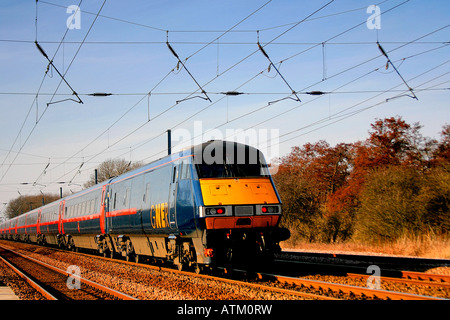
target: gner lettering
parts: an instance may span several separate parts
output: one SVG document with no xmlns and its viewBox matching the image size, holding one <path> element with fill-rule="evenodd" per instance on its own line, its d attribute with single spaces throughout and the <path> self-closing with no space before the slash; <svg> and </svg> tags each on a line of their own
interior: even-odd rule
<svg viewBox="0 0 450 320">
<path fill-rule="evenodd" d="M 160 204 L 152 205 L 151 208 L 151 219 L 152 227 L 155 228 L 164 228 L 168 227 L 168 204 L 166 203 L 162 203 Z"/>
</svg>

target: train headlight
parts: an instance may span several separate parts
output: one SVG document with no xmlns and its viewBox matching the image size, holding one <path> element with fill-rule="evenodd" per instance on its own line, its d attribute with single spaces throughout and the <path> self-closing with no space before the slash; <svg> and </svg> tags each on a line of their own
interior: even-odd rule
<svg viewBox="0 0 450 320">
<path fill-rule="evenodd" d="M 205 213 L 206 211 L 206 215 L 212 215 L 221 214 L 225 214 L 225 212 L 226 212 L 224 207 L 217 207 L 215 208 L 206 208 Z"/>
<path fill-rule="evenodd" d="M 264 206 L 261 208 L 261 212 L 264 213 L 278 213 L 279 211 L 279 207 L 277 206 Z"/>
</svg>

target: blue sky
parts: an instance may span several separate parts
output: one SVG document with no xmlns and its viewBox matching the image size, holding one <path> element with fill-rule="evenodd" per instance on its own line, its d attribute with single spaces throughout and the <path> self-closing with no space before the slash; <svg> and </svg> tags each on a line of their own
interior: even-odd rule
<svg viewBox="0 0 450 320">
<path fill-rule="evenodd" d="M 269 138 L 268 158 L 286 155 L 293 146 L 326 139 L 331 145 L 365 139 L 370 125 L 375 119 L 400 115 L 409 123 L 421 122 L 424 136 L 438 138 L 443 125 L 449 122 L 450 40 L 450 2 L 445 0 L 329 1 L 270 1 L 266 0 L 234 1 L 106 1 L 94 23 L 103 1 L 82 0 L 79 29 L 67 30 L 68 6 L 79 4 L 79 0 L 58 1 L 23 1 L 3 0 L 0 6 L 0 158 L 0 212 L 9 200 L 21 194 L 37 194 L 41 192 L 78 191 L 99 163 L 108 158 L 123 158 L 127 160 L 148 162 L 164 155 L 166 142 L 165 130 L 172 129 L 177 140 L 172 145 L 191 143 L 182 139 L 201 125 L 204 134 L 193 142 L 212 137 L 206 130 L 213 129 L 216 137 L 226 137 L 231 131 L 251 129 L 256 138 L 251 142 L 263 147 Z M 46 73 L 48 62 L 35 46 L 36 39 L 70 85 L 79 95 L 84 104 L 68 101 L 46 104 L 75 97 L 53 68 Z M 406 86 L 391 66 L 385 70 L 386 60 L 377 47 L 377 39 L 419 100 L 411 98 Z M 368 29 L 366 21 L 371 15 L 366 8 L 377 3 L 381 11 L 380 29 Z M 167 40 L 196 81 L 182 68 L 166 44 Z M 285 80 L 275 70 L 257 46 L 258 38 L 265 51 Z M 95 92 L 113 93 L 106 97 L 88 96 Z M 332 92 L 319 96 L 305 94 L 312 91 Z M 211 101 L 207 101 L 195 81 L 204 89 Z M 237 96 L 223 95 L 231 90 L 243 93 Z M 301 102 L 294 100 L 290 87 L 296 92 Z"/>
</svg>

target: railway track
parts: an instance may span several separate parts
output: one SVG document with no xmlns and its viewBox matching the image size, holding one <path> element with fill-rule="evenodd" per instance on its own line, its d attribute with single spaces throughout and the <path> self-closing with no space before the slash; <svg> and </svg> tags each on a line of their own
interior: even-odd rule
<svg viewBox="0 0 450 320">
<path fill-rule="evenodd" d="M 330 274 L 339 276 L 346 276 L 354 278 L 367 278 L 371 276 L 367 272 L 368 266 L 358 266 L 335 264 L 331 264 L 307 262 L 303 262 L 282 260 L 276 260 L 280 265 L 277 270 L 284 269 L 286 275 L 305 274 L 312 270 L 315 270 L 310 273 L 321 274 Z M 433 273 L 390 269 L 382 268 L 382 275 L 380 279 L 387 281 L 412 284 L 417 284 L 449 288 L 450 280 L 450 275 L 435 274 Z M 298 272 L 299 268 L 303 271 Z"/>
<path fill-rule="evenodd" d="M 57 300 L 57 298 L 55 297 L 44 288 L 33 280 L 33 279 L 28 276 L 15 266 L 12 264 L 7 260 L 0 255 L 0 259 L 7 267 L 24 280 L 30 286 L 45 298 L 48 300 Z"/>
<path fill-rule="evenodd" d="M 278 299 L 277 293 L 285 299 L 325 299 L 329 300 L 340 299 L 369 299 L 408 300 L 438 300 L 442 298 L 437 297 L 425 294 L 413 294 L 409 292 L 398 292 L 391 290 L 368 289 L 363 274 L 353 274 L 346 272 L 344 279 L 359 278 L 363 277 L 363 281 L 364 285 L 347 285 L 330 281 L 325 281 L 303 278 L 295 276 L 283 275 L 277 275 L 272 272 L 260 273 L 252 273 L 247 271 L 237 270 L 233 270 L 232 274 L 242 273 L 245 276 L 235 277 L 230 277 L 230 270 L 223 276 L 217 276 L 202 274 L 198 275 L 193 272 L 181 271 L 171 268 L 145 264 L 138 264 L 121 260 L 107 258 L 81 253 L 76 253 L 70 252 L 70 255 L 79 256 L 85 256 L 98 261 L 105 261 L 111 270 L 118 268 L 122 265 L 151 270 L 185 276 L 188 281 L 196 282 L 195 278 L 205 280 L 216 283 L 226 283 L 231 285 L 249 288 L 248 290 L 257 290 L 263 292 L 273 292 L 272 299 Z M 448 290 L 448 280 L 443 277 L 437 277 L 441 280 L 430 280 L 428 275 L 416 272 L 413 273 L 405 271 L 403 273 L 404 279 L 396 278 L 396 281 L 405 284 L 416 284 L 426 286 L 432 286 L 427 282 L 432 282 L 434 286 L 439 287 L 440 290 Z M 232 296 L 215 295 L 212 299 L 228 299 Z M 383 283 L 391 281 L 386 277 L 380 277 Z M 406 279 L 406 277 L 414 277 L 427 280 Z M 209 288 L 220 286 L 208 284 Z M 57 250 L 65 254 L 69 254 L 67 251 Z M 147 280 L 139 280 L 140 283 Z M 46 250 L 56 250 L 47 248 Z M 160 278 L 166 276 L 157 276 Z M 201 298 L 207 298 L 205 295 Z M 138 272 L 139 275 L 143 272 Z"/>
<path fill-rule="evenodd" d="M 0 246 L 0 255 L 2 260 L 17 273 L 22 277 L 34 288 L 49 300 L 112 300 L 116 299 L 127 300 L 138 300 L 130 296 L 105 286 L 83 278 L 68 271 L 61 269 L 10 249 Z"/>
<path fill-rule="evenodd" d="M 285 289 L 263 284 L 253 283 L 245 281 L 231 279 L 227 278 L 204 274 L 199 274 L 196 272 L 182 271 L 174 268 L 170 268 L 152 265 L 133 262 L 129 261 L 119 260 L 107 257 L 95 256 L 99 259 L 116 263 L 142 267 L 147 269 L 173 273 L 182 275 L 186 275 L 190 277 L 195 277 L 214 281 L 223 282 L 235 285 L 249 287 L 261 290 L 284 294 L 290 296 L 298 297 L 310 300 L 340 300 L 337 298 L 331 297 L 327 295 L 323 295 L 305 292 L 300 291 L 296 290 Z M 91 256 L 83 253 L 74 253 L 77 254 Z"/>
<path fill-rule="evenodd" d="M 401 278 L 387 277 L 380 276 L 380 281 L 394 282 L 398 283 L 419 285 L 428 286 L 440 287 L 450 289 L 450 276 L 425 273 L 420 273 L 415 272 L 416 276 L 415 278 L 410 278 L 407 276 Z M 369 279 L 370 275 L 348 273 L 347 275 L 348 277 Z M 404 271 L 404 274 L 411 274 L 407 271 Z"/>
<path fill-rule="evenodd" d="M 384 270 L 397 271 L 409 270 L 412 275 L 414 270 L 419 273 L 431 268 L 439 266 L 443 266 L 450 267 L 450 259 L 425 258 L 413 257 L 384 256 L 357 254 L 322 253 L 308 252 L 282 251 L 282 253 L 277 255 L 280 262 L 285 261 L 301 263 L 304 262 L 308 263 L 315 262 L 318 266 L 321 262 L 324 265 L 332 265 L 338 268 L 341 266 L 350 267 L 357 269 L 367 268 L 368 265 L 377 265 Z"/>
<path fill-rule="evenodd" d="M 437 297 L 392 291 L 389 290 L 373 289 L 366 287 L 357 286 L 338 283 L 300 278 L 264 273 L 256 273 L 257 277 L 262 280 L 266 279 L 282 283 L 294 285 L 301 288 L 303 287 L 307 288 L 311 288 L 325 292 L 331 292 L 347 294 L 351 297 L 356 297 L 387 300 L 446 300 L 446 299 Z"/>
<path fill-rule="evenodd" d="M 45 260 L 51 256 L 50 260 L 58 259 L 63 266 L 69 263 L 79 263 L 90 279 L 97 278 L 102 284 L 114 282 L 117 290 L 130 294 L 130 291 L 139 292 L 138 298 L 143 299 L 178 299 L 182 300 L 203 299 L 228 300 L 246 300 L 250 299 L 263 300 L 269 299 L 273 300 L 282 299 L 286 300 L 305 299 L 331 299 L 312 294 L 307 294 L 286 289 L 266 287 L 262 285 L 252 284 L 205 275 L 198 275 L 194 272 L 180 271 L 175 269 L 152 265 L 140 264 L 83 253 L 70 252 L 52 248 L 45 248 L 33 245 L 18 243 L 11 243 L 19 250 L 28 252 L 34 256 L 38 253 Z"/>
</svg>

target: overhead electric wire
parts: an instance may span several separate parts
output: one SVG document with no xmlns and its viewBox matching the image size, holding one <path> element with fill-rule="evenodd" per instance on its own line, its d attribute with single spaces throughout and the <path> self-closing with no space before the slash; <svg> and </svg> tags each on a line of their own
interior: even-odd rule
<svg viewBox="0 0 450 320">
<path fill-rule="evenodd" d="M 397 69 L 396 67 L 390 59 L 386 52 L 378 41 L 377 40 L 377 45 L 382 54 L 385 56 L 388 62 L 394 69 L 403 82 L 408 88 L 408 89 L 411 93 L 412 94 L 414 99 L 418 100 L 417 96 L 415 95 L 414 90 L 410 87 L 406 81 Z"/>
<path fill-rule="evenodd" d="M 17 158 L 20 152 L 28 141 L 40 121 L 46 112 L 56 93 L 64 78 L 62 77 L 50 101 L 47 105 L 40 117 L 38 117 L 36 122 L 25 140 L 20 147 L 18 152 L 7 168 L 4 172 L 0 179 L 0 183 L 4 178 Z M 65 76 L 72 65 L 82 46 L 84 41 L 85 41 L 91 30 L 98 17 L 98 15 L 91 24 L 83 40 L 71 61 L 65 72 L 63 76 Z M 104 1 L 98 12 L 99 15 L 107 0 Z M 44 77 L 39 88 L 39 92 L 42 86 L 45 76 Z M 8 157 L 9 152 L 2 164 L 3 165 Z M 35 101 L 37 101 L 37 93 Z M 29 113 L 30 113 L 32 108 L 31 106 Z M 17 137 L 20 136 L 20 131 Z M 11 148 L 12 149 L 15 143 L 14 143 Z M 24 122 L 25 123 L 27 118 L 26 118 Z"/>
<path fill-rule="evenodd" d="M 131 132 L 112 144 L 107 147 L 103 152 L 110 148 L 113 145 L 118 143 L 129 136 L 143 127 L 152 120 L 158 117 L 167 112 L 177 105 L 177 104 L 173 105 L 157 115 L 157 116 L 150 119 L 136 128 Z M 273 0 L 270 0 L 247 16 L 232 27 L 227 30 L 230 30 L 249 18 L 251 16 Z M 144 99 L 149 95 L 146 94 L 143 98 L 131 108 L 115 122 L 108 128 L 110 128 L 122 118 L 127 113 Z M 110 129 L 106 129 L 102 134 L 98 136 L 85 147 L 82 150 L 86 148 L 106 132 Z M 158 86 L 164 79 L 175 70 L 173 69 L 156 85 Z M 218 37 L 213 41 L 211 41 L 208 45 L 212 43 L 227 33 L 228 32 L 224 32 L 223 34 Z M 196 93 L 194 92 L 187 96 L 184 100 Z M 171 48 L 172 53 L 177 57 L 177 54 Z M 201 51 L 197 50 L 196 52 L 188 57 L 192 57 L 192 56 L 197 53 Z M 88 160 L 88 161 L 92 160 L 95 156 Z M 205 45 L 202 49 L 206 47 Z M 179 62 L 181 60 L 178 58 Z M 150 90 L 149 94 L 152 92 Z M 97 157 L 100 153 L 96 155 Z M 74 154 L 78 154 L 78 152 Z M 72 158 L 68 158 L 68 160 L 70 159 Z M 201 89 L 200 85 L 199 86 Z M 170 50 L 170 46 L 169 47 Z"/>
<path fill-rule="evenodd" d="M 36 109 L 38 106 L 38 98 L 40 90 L 41 90 L 47 75 L 48 68 L 46 72 L 45 72 L 37 91 L 35 95 L 35 98 L 29 109 L 27 114 L 17 135 L 8 153 L 0 166 L 3 167 L 5 162 L 8 158 L 14 146 L 21 135 L 23 129 L 34 105 L 36 104 Z M 28 136 L 23 144 L 19 147 L 19 153 L 16 153 L 16 156 L 11 163 L 15 163 L 14 162 L 35 129 L 41 117 L 40 118 L 36 117 L 36 122 Z M 38 3 L 36 0 L 36 12 L 35 23 L 36 33 L 35 31 L 36 36 L 35 41 L 38 41 L 37 37 L 38 33 L 37 31 L 38 23 L 38 11 L 37 7 Z M 12 165 L 9 165 L 6 170 L 0 178 L 1 183 L 8 172 Z M 65 33 L 63 39 L 67 33 L 68 27 Z M 80 0 L 80 4 L 84 0 Z M 60 44 L 57 49 L 59 51 Z"/>
<path fill-rule="evenodd" d="M 332 120 L 335 118 L 340 118 L 344 119 L 354 115 L 361 112 L 382 104 L 386 103 L 392 100 L 392 98 L 388 98 L 381 101 L 377 103 L 361 109 L 345 114 L 345 112 L 369 101 L 390 92 L 396 88 L 401 87 L 401 83 L 385 91 L 364 100 L 333 114 L 332 117 L 328 116 L 308 125 L 283 134 L 278 137 L 279 138 L 286 136 L 304 129 L 309 127 L 315 125 Z M 450 62 L 450 60 L 448 60 L 411 78 L 407 81 L 412 81 L 430 72 L 440 68 L 444 65 Z M 450 71 L 439 76 L 425 82 L 417 86 L 418 87 L 435 80 L 441 77 L 450 73 Z M 403 93 L 410 91 L 408 90 L 403 90 Z M 398 97 L 403 96 L 404 94 L 397 96 Z M 282 142 L 285 142 L 293 139 L 287 140 Z M 339 120 L 332 123 L 334 123 L 341 120 Z"/>
<path fill-rule="evenodd" d="M 310 14 L 305 18 L 289 28 L 274 38 L 269 42 L 264 45 L 267 45 L 279 38 L 296 27 L 307 19 L 323 9 L 335 0 L 332 0 L 327 3 L 316 10 Z M 101 151 L 95 156 L 87 160 L 88 162 L 103 152 L 107 150 L 113 145 L 115 145 L 139 130 L 151 121 L 147 121 L 139 126 L 123 137 L 107 147 L 107 148 Z M 221 75 L 222 75 L 230 70 L 260 50 L 259 49 L 242 59 L 237 63 L 227 69 L 220 74 L 215 77 L 205 84 L 207 85 L 216 79 Z M 168 111 L 178 104 L 175 104 L 165 110 L 157 115 L 159 116 Z M 196 90 L 187 97 L 184 99 L 188 98 L 196 93 Z M 164 134 L 164 131 L 163 133 L 156 136 L 160 136 Z M 235 26 L 237 25 L 239 24 L 235 24 Z M 143 97 L 144 98 L 147 96 Z"/>
<path fill-rule="evenodd" d="M 130 41 L 119 41 L 98 40 L 94 41 L 85 41 L 83 45 L 161 45 L 166 44 L 166 41 L 149 41 L 145 40 L 137 41 L 138 40 Z M 344 42 L 326 42 L 326 45 L 338 46 L 367 45 L 373 45 L 375 41 L 346 41 Z M 325 42 L 277 42 L 276 41 L 269 44 L 273 46 L 279 45 L 282 46 L 294 46 L 292 45 L 301 46 L 311 45 L 320 46 Z M 211 44 L 211 41 L 183 41 L 171 40 L 171 44 L 190 45 L 200 45 Z M 224 41 L 219 43 L 222 45 L 232 45 L 255 46 L 255 41 Z M 14 43 L 35 44 L 34 40 L 4 39 L 0 39 L 0 42 Z M 436 44 L 450 44 L 450 41 L 422 41 L 414 43 L 419 45 Z M 383 41 L 384 44 L 408 44 L 408 41 Z M 59 44 L 61 41 L 40 40 L 39 44 Z M 83 41 L 64 41 L 64 44 L 79 44 Z M 262 46 L 266 44 L 265 42 L 261 42 Z M 260 30 L 255 30 L 255 32 L 262 31 Z"/>
<path fill-rule="evenodd" d="M 54 66 L 53 60 L 51 60 L 45 52 L 43 48 L 41 47 L 37 41 L 36 40 L 35 44 L 37 48 L 41 53 L 49 62 L 47 69 L 51 66 L 58 74 L 72 92 L 72 94 L 76 96 L 78 100 L 79 101 L 72 99 L 65 99 L 60 101 L 47 103 L 47 106 L 58 102 L 68 101 L 68 100 L 83 104 L 83 102 L 77 93 L 68 82 L 55 65 Z M 56 95 L 54 94 L 53 94 L 52 98 Z"/>
<path fill-rule="evenodd" d="M 379 57 L 379 55 L 377 56 L 369 59 L 352 67 L 346 69 L 328 77 L 327 80 L 331 79 L 335 77 L 343 74 L 355 68 L 365 64 Z M 270 121 L 285 114 L 286 113 L 294 110 L 300 107 L 302 105 L 298 105 L 282 113 L 279 113 L 272 117 L 264 121 L 257 124 L 256 126 L 268 121 Z M 418 40 L 435 33 L 440 31 L 449 26 L 448 24 L 447 26 L 440 28 L 428 33 L 423 36 L 416 38 Z M 322 81 L 315 82 L 316 83 L 302 89 L 302 91 L 306 90 L 318 84 L 324 82 Z M 403 45 L 400 46 L 395 48 L 388 52 L 392 52 L 401 48 L 405 46 Z M 408 58 L 410 58 L 414 57 L 421 54 L 423 53 L 420 53 L 416 55 L 412 55 Z M 410 43 L 414 42 L 414 40 L 413 39 Z M 374 71 L 376 70 L 371 70 L 370 73 Z"/>
<path fill-rule="evenodd" d="M 357 65 L 346 69 L 331 76 L 327 77 L 326 81 L 335 77 L 351 70 L 362 65 L 379 57 L 381 55 L 378 55 Z M 255 112 L 260 111 L 270 106 L 270 104 L 266 104 L 265 106 L 261 107 L 254 111 L 249 112 L 244 115 L 230 121 L 225 122 L 215 128 L 215 129 L 231 122 L 249 115 Z M 251 127 L 254 127 L 263 123 L 271 120 L 284 114 L 300 107 L 302 105 L 298 105 L 282 113 L 278 113 L 273 117 L 269 119 L 259 123 Z M 443 27 L 428 33 L 414 40 L 408 42 L 407 44 L 410 44 L 417 40 L 423 39 L 423 38 L 439 31 L 443 30 L 446 27 Z M 343 32 L 341 32 L 334 36 L 329 39 L 335 39 L 335 38 L 344 34 L 352 30 L 357 26 L 359 26 L 363 23 L 359 23 L 355 26 L 350 28 Z M 321 80 L 301 90 L 304 91 L 318 84 L 323 82 L 325 80 Z M 408 2 L 410 0 L 407 0 L 396 6 L 384 12 L 389 12 L 398 7 Z M 402 46 L 395 48 L 390 51 L 394 51 L 404 46 L 403 44 Z M 293 56 L 288 58 L 281 61 L 284 61 L 293 58 Z M 375 72 L 373 70 L 368 73 Z M 202 111 L 206 109 L 205 107 Z M 298 54 L 294 55 L 297 56 Z M 341 88 L 342 86 L 338 87 Z"/>
<path fill-rule="evenodd" d="M 221 33 L 225 32 L 242 33 L 254 33 L 258 30 L 255 29 L 235 30 L 207 30 L 203 29 L 193 30 L 181 30 L 174 29 L 170 30 L 165 27 L 157 27 L 137 22 L 115 17 L 104 15 L 100 15 L 101 18 L 103 18 L 123 23 L 154 30 L 156 31 L 165 32 L 169 31 L 172 33 Z M 327 18 L 339 15 L 357 11 L 362 10 L 367 10 L 367 7 L 359 7 L 352 9 L 333 13 L 322 16 L 311 18 L 309 18 L 305 21 L 309 21 Z M 293 22 L 259 29 L 261 31 L 266 31 L 293 25 L 299 22 Z M 39 0 L 39 2 L 45 4 L 62 8 L 66 9 L 66 6 L 42 0 Z M 84 14 L 96 15 L 96 13 L 83 10 L 80 11 Z M 385 0 L 375 4 L 378 6 L 391 0 Z"/>
<path fill-rule="evenodd" d="M 277 73 L 280 77 L 290 89 L 292 94 L 297 98 L 295 101 L 301 102 L 301 101 L 294 89 L 293 89 L 283 76 L 275 65 L 272 61 L 267 53 L 261 45 L 259 41 L 259 32 L 258 35 L 258 40 L 257 44 L 259 49 L 262 53 L 269 61 L 271 66 L 275 69 Z"/>
<path fill-rule="evenodd" d="M 257 109 L 235 118 L 221 124 L 210 130 L 214 130 L 224 125 L 235 121 L 262 110 L 270 106 L 269 102 L 268 104 Z M 298 108 L 302 106 L 301 104 L 296 106 L 269 118 L 252 126 L 246 128 L 245 130 L 261 125 L 261 124 L 272 120 Z M 367 60 L 352 67 L 346 69 L 328 77 L 327 80 L 343 74 L 362 65 L 379 57 L 379 55 L 375 57 Z M 327 92 L 323 94 L 333 94 L 337 90 L 353 82 L 361 80 L 361 78 L 373 73 L 380 68 L 375 69 L 370 71 L 350 81 L 345 84 L 340 86 L 334 90 Z M 427 53 L 431 52 L 431 50 L 427 50 L 425 51 L 414 54 L 402 59 L 409 59 Z M 421 39 L 436 32 L 440 31 L 444 28 L 438 28 L 432 32 L 428 33 L 424 36 L 420 37 L 416 39 Z M 318 82 L 303 89 L 303 91 L 308 89 L 324 81 L 318 81 Z M 306 102 L 302 105 L 308 104 L 320 98 L 320 96 L 312 100 Z M 390 52 L 397 50 L 400 47 L 398 47 L 391 50 Z M 386 92 L 385 90 L 375 91 L 378 92 Z M 410 44 L 414 42 L 414 40 L 409 42 Z M 442 88 L 442 90 L 446 90 L 446 88 Z M 445 47 L 445 45 L 440 47 L 441 48 Z M 197 138 L 196 136 L 191 139 Z M 402 89 L 401 92 L 405 92 Z M 393 92 L 392 90 L 389 92 Z"/>
<path fill-rule="evenodd" d="M 240 63 L 245 60 L 258 51 L 258 49 L 251 54 L 240 60 L 240 61 L 224 71 L 219 75 L 221 75 L 230 70 Z M 297 22 L 297 24 L 287 30 L 273 39 L 272 39 L 271 43 L 277 39 L 282 35 L 293 28 L 299 24 Z M 407 0 L 396 6 L 386 11 L 387 12 L 399 7 L 401 5 L 408 2 L 410 0 Z M 339 36 L 353 29 L 355 27 L 348 29 L 344 32 L 339 33 L 338 35 Z M 165 133 L 162 133 L 158 135 L 150 139 L 150 140 L 154 140 L 154 139 L 163 135 Z M 142 125 L 132 132 L 133 133 L 140 129 L 143 125 Z M 218 77 L 216 77 L 209 81 L 206 85 L 217 78 Z M 129 136 L 132 133 L 128 134 L 123 138 L 120 141 Z M 208 108 L 209 106 L 207 107 L 202 109 L 202 111 Z M 333 39 L 337 37 L 337 36 L 334 36 Z M 325 5 L 332 3 L 330 2 Z M 173 106 L 169 108 L 170 110 Z M 357 25 L 361 25 L 361 23 Z M 108 148 L 106 150 L 110 148 L 108 146 Z M 317 11 L 314 12 L 318 12 L 318 9 Z M 305 19 L 301 20 L 304 21 Z M 158 154 L 162 152 L 157 153 Z"/>
<path fill-rule="evenodd" d="M 188 74 L 196 84 L 204 95 L 206 96 L 206 98 L 202 98 L 209 101 L 210 102 L 212 102 L 208 95 L 195 78 L 187 68 L 174 49 L 173 49 L 168 40 L 168 35 L 167 38 L 166 44 L 169 49 L 173 55 L 177 58 L 178 62 L 179 63 L 183 66 L 181 67 L 184 68 Z M 176 102 L 177 104 L 190 98 L 186 98 L 182 100 Z M 195 96 L 201 98 L 203 97 L 197 96 Z"/>
<path fill-rule="evenodd" d="M 123 138 L 125 138 L 129 136 L 128 134 L 126 137 Z M 160 135 L 157 136 L 161 136 L 163 133 Z M 371 42 L 372 44 L 374 43 L 372 42 Z M 209 84 L 209 83 L 210 82 L 206 83 Z M 139 129 L 138 127 L 137 131 Z M 272 43 L 275 44 L 277 43 Z M 156 94 L 158 93 L 153 93 Z M 161 94 L 162 94 L 162 93 L 161 92 Z M 144 96 L 144 98 L 145 98 L 145 97 Z"/>
<path fill-rule="evenodd" d="M 97 20 L 99 15 L 103 8 L 107 0 L 104 0 L 94 19 L 84 37 L 73 57 L 65 71 L 61 80 L 56 89 L 54 95 L 57 92 L 63 80 L 65 81 L 65 77 L 72 65 L 75 59 L 79 53 L 84 43 L 91 31 L 94 25 Z M 56 103 L 52 101 L 54 97 L 53 95 L 50 101 L 47 105 L 47 108 L 49 104 Z M 47 109 L 45 109 L 44 114 L 45 112 Z"/>
<path fill-rule="evenodd" d="M 331 38 L 332 39 L 336 38 L 336 37 L 346 33 L 347 32 L 353 30 L 356 26 L 355 26 L 345 31 L 338 34 L 338 35 Z M 392 10 L 408 2 L 410 0 L 407 0 L 396 6 L 386 11 L 386 12 L 390 12 Z M 189 116 L 187 119 L 189 119 L 210 107 L 211 106 L 208 106 L 197 112 L 193 115 Z M 244 60 L 251 56 L 253 54 L 259 50 L 257 50 L 251 54 L 240 61 L 239 63 Z M 255 111 L 259 111 L 269 106 L 269 104 L 267 104 L 267 105 Z M 217 128 L 221 126 L 229 123 L 229 121 L 228 121 L 219 126 L 215 128 Z M 178 123 L 175 127 L 185 122 L 186 121 L 181 121 L 183 122 Z M 363 23 L 359 23 L 357 26 L 361 25 L 362 24 L 366 22 L 364 21 Z M 248 115 L 253 113 L 255 112 L 250 112 L 245 115 Z M 155 154 L 153 155 L 156 155 L 162 153 L 162 151 Z M 149 140 L 153 140 L 155 138 L 153 138 Z M 276 40 L 279 36 L 275 38 Z M 232 66 L 234 67 L 236 64 Z M 259 75 L 260 73 L 256 74 Z M 273 38 L 272 41 L 274 40 Z M 174 128 L 173 126 L 172 129 Z"/>
</svg>

